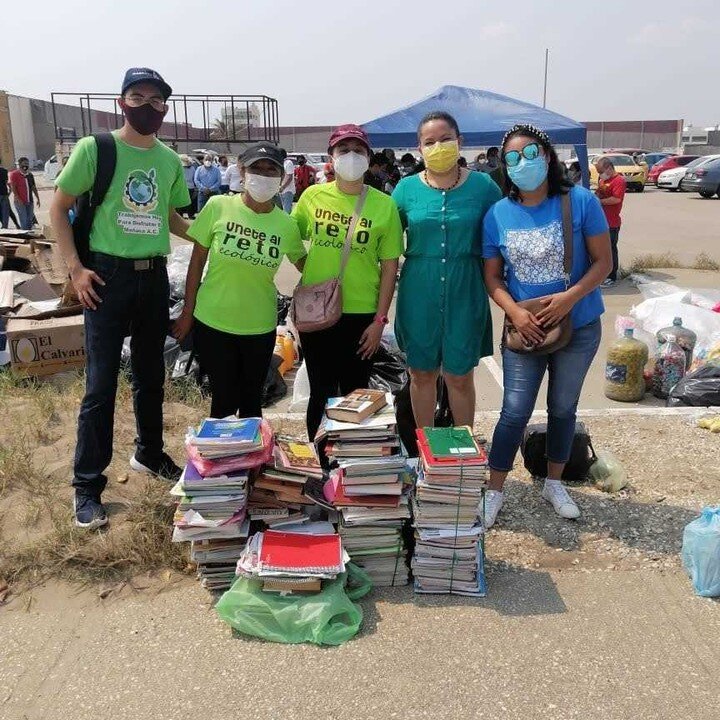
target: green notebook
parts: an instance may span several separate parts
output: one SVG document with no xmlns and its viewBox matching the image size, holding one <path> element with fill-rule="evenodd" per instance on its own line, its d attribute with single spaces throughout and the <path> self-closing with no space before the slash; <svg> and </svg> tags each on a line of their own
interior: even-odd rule
<svg viewBox="0 0 720 720">
<path fill-rule="evenodd" d="M 453 427 L 423 428 L 423 432 L 426 438 L 431 454 L 437 458 L 451 458 L 476 456 L 480 454 L 477 444 L 468 426 Z"/>
</svg>

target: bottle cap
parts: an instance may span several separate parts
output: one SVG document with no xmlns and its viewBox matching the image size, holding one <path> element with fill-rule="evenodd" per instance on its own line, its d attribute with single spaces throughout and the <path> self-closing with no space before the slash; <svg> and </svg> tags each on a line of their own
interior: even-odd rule
<svg viewBox="0 0 720 720">
<path fill-rule="evenodd" d="M 633 328 L 626 328 L 624 331 L 624 336 L 628 338 L 632 338 L 634 333 L 634 332 Z"/>
<path fill-rule="evenodd" d="M 676 326 L 681 326 L 682 324 L 682 318 L 680 317 L 675 317 L 673 321 L 673 325 Z"/>
</svg>

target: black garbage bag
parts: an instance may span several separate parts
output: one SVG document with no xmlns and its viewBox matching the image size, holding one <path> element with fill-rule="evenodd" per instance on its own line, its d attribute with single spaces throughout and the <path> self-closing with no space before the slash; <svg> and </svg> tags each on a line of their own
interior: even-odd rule
<svg viewBox="0 0 720 720">
<path fill-rule="evenodd" d="M 410 384 L 409 379 L 405 385 L 395 396 L 395 409 L 399 436 L 410 457 L 418 457 L 418 450 L 415 432 L 417 428 L 413 413 L 410 392 Z M 454 422 L 449 404 L 447 387 L 441 375 L 437 382 L 437 402 L 434 420 L 435 427 L 452 427 Z"/>
<path fill-rule="evenodd" d="M 277 355 L 273 355 L 266 379 L 264 385 L 263 391 L 262 406 L 267 407 L 275 403 L 286 396 L 288 391 L 287 385 L 279 372 L 279 368 L 283 361 L 283 358 Z"/>
<path fill-rule="evenodd" d="M 587 479 L 590 468 L 597 459 L 587 428 L 583 423 L 576 423 L 575 433 L 572 446 L 570 459 L 566 465 L 563 474 L 562 479 L 569 482 L 583 482 Z M 547 423 L 536 423 L 528 425 L 525 431 L 521 445 L 521 451 L 526 469 L 535 477 L 547 478 L 547 457 L 546 453 Z"/>
<path fill-rule="evenodd" d="M 394 352 L 382 343 L 374 356 L 369 384 L 370 388 L 398 394 L 408 383 L 408 373 L 404 355 L 399 352 Z"/>
<path fill-rule="evenodd" d="M 684 376 L 670 392 L 666 405 L 670 407 L 684 406 L 701 407 L 720 406 L 720 364 L 710 362 Z"/>
<path fill-rule="evenodd" d="M 277 325 L 284 325 L 288 315 L 292 299 L 290 296 L 284 295 L 278 292 L 277 295 Z"/>
</svg>

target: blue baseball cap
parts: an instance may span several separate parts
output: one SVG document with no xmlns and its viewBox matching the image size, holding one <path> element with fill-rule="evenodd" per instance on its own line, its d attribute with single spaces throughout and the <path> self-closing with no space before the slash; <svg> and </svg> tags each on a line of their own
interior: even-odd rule
<svg viewBox="0 0 720 720">
<path fill-rule="evenodd" d="M 149 68 L 129 68 L 126 72 L 122 87 L 121 96 L 133 85 L 141 83 L 149 83 L 158 87 L 161 91 L 166 101 L 172 93 L 172 88 L 164 80 L 158 72 Z"/>
</svg>

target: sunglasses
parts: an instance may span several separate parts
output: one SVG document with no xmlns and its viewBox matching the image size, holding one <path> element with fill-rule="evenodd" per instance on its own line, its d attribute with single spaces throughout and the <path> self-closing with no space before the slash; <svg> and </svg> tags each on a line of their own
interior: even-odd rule
<svg viewBox="0 0 720 720">
<path fill-rule="evenodd" d="M 524 147 L 521 151 L 514 150 L 506 152 L 503 157 L 507 166 L 510 167 L 515 167 L 520 163 L 521 159 L 533 160 L 539 157 L 541 153 L 540 146 L 536 143 L 530 143 Z"/>
</svg>

